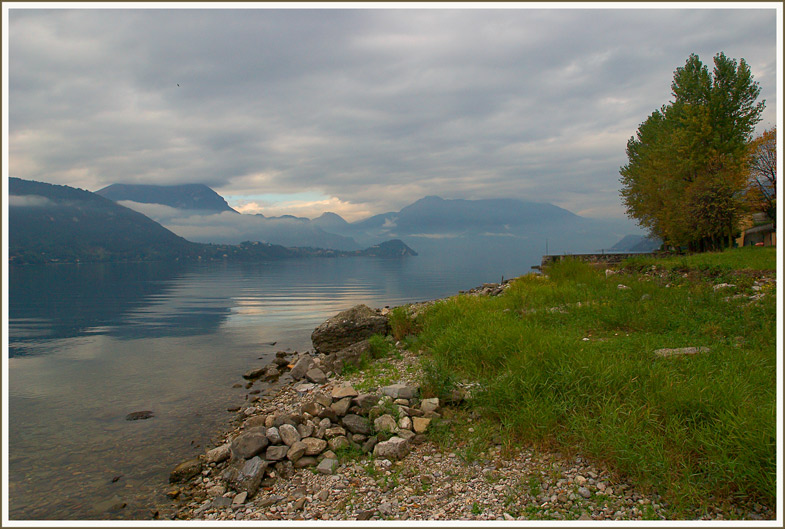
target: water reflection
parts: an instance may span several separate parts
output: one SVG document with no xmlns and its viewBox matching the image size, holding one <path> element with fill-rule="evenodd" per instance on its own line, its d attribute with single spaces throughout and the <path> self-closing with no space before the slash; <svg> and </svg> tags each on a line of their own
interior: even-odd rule
<svg viewBox="0 0 785 529">
<path fill-rule="evenodd" d="M 461 269 L 458 261 L 445 262 L 439 254 L 429 259 L 427 253 L 412 259 L 388 260 L 370 258 L 289 260 L 269 263 L 215 264 L 118 264 L 13 268 L 9 272 L 9 420 L 10 513 L 12 519 L 41 519 L 148 518 L 150 503 L 166 485 L 167 472 L 179 461 L 203 452 L 214 436 L 225 428 L 231 416 L 225 409 L 244 402 L 247 390 L 231 388 L 248 368 L 261 365 L 279 349 L 310 349 L 310 331 L 327 318 L 359 302 L 378 307 L 445 296 L 493 279 L 499 270 Z M 93 505 L 118 494 L 129 506 L 117 514 L 96 513 Z M 131 422 L 123 420 L 129 411 L 154 410 L 154 419 Z"/>
</svg>

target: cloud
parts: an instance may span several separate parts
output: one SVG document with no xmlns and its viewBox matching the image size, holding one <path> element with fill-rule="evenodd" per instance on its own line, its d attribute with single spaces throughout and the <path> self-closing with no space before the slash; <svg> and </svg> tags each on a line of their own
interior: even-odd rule
<svg viewBox="0 0 785 529">
<path fill-rule="evenodd" d="M 46 197 L 35 195 L 9 195 L 8 200 L 9 198 L 8 205 L 11 207 L 40 207 L 53 205 L 52 201 Z"/>
<path fill-rule="evenodd" d="M 326 197 L 316 200 L 300 200 L 294 199 L 288 200 L 282 197 L 274 202 L 267 202 L 235 200 L 229 201 L 233 208 L 240 213 L 251 214 L 262 214 L 269 217 L 273 216 L 290 215 L 312 219 L 318 217 L 325 212 L 336 213 L 349 222 L 366 218 L 374 214 L 364 205 L 345 202 L 336 197 Z M 290 195 L 294 198 L 298 195 Z"/>
<path fill-rule="evenodd" d="M 768 105 L 761 127 L 773 126 L 777 112 L 776 9 L 518 9 L 27 9 L 9 8 L 9 168 L 15 176 L 96 190 L 113 183 L 206 183 L 224 196 L 314 193 L 328 202 L 259 205 L 263 213 L 315 216 L 320 206 L 348 217 L 394 211 L 428 194 L 460 199 L 505 197 L 546 201 L 618 217 L 624 216 L 618 193 L 618 168 L 625 163 L 625 143 L 651 112 L 669 101 L 673 71 L 694 51 L 708 64 L 717 52 L 748 60 Z"/>
</svg>

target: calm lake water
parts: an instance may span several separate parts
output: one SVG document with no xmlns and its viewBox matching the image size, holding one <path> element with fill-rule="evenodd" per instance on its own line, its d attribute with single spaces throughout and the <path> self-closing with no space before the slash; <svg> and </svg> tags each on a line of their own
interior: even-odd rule
<svg viewBox="0 0 785 529">
<path fill-rule="evenodd" d="M 9 271 L 8 369 L 9 375 L 9 503 L 11 519 L 150 519 L 151 509 L 166 487 L 169 470 L 180 461 L 204 452 L 228 425 L 233 416 L 226 408 L 243 403 L 248 390 L 231 388 L 248 368 L 264 365 L 278 350 L 308 350 L 312 330 L 327 318 L 360 302 L 376 308 L 448 296 L 484 283 L 530 272 L 530 266 L 539 262 L 539 251 L 513 252 L 490 259 L 481 251 L 459 258 L 443 251 L 404 259 L 347 258 L 289 260 L 249 264 L 109 264 L 12 267 Z M 116 496 L 128 505 L 118 513 L 97 513 L 95 506 Z M 125 421 L 128 412 L 153 409 L 155 418 L 141 421 Z"/>
</svg>

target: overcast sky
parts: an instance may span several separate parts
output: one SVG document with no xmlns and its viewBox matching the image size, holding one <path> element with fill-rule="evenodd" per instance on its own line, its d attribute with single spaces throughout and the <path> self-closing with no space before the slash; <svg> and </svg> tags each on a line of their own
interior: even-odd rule
<svg viewBox="0 0 785 529">
<path fill-rule="evenodd" d="M 351 220 L 398 209 L 428 194 L 451 198 L 514 198 L 550 202 L 587 217 L 623 217 L 618 170 L 626 161 L 625 143 L 651 112 L 671 100 L 672 72 L 696 52 L 709 67 L 716 52 L 747 61 L 767 103 L 759 131 L 777 124 L 777 11 L 766 9 L 646 9 L 534 9 L 509 3 L 505 9 L 286 9 L 146 9 L 9 9 L 8 18 L 9 175 L 95 191 L 112 183 L 176 184 L 204 182 L 240 211 L 270 215 L 287 213 L 312 217 L 329 210 Z"/>
</svg>

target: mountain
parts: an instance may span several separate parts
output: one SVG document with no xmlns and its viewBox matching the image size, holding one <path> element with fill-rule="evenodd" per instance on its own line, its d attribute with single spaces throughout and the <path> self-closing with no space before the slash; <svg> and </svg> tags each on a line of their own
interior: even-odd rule
<svg viewBox="0 0 785 529">
<path fill-rule="evenodd" d="M 417 256 L 418 254 L 399 239 L 393 239 L 357 252 L 359 254 L 357 255 L 389 258 L 392 257 L 396 257 Z"/>
<path fill-rule="evenodd" d="M 384 257 L 397 257 L 418 254 L 400 241 L 390 241 L 365 250 L 340 251 L 321 247 L 287 247 L 267 242 L 245 241 L 239 244 L 204 244 L 190 241 L 173 233 L 145 215 L 91 192 L 70 187 L 9 178 L 9 259 L 12 263 L 25 264 L 56 262 L 155 261 L 189 260 L 194 261 L 253 261 L 297 257 L 373 256 Z M 234 217 L 253 217 L 230 213 Z M 213 216 L 225 216 L 226 211 Z"/>
<path fill-rule="evenodd" d="M 308 247 L 352 251 L 358 250 L 363 247 L 349 236 L 333 233 L 307 218 L 290 215 L 267 217 L 261 214 L 241 214 L 229 207 L 225 200 L 209 187 L 199 184 L 168 186 L 113 184 L 97 192 L 149 217 L 178 235 L 194 242 L 236 245 L 244 241 L 261 241 L 286 247 Z M 335 220 L 327 216 L 328 221 Z"/>
<path fill-rule="evenodd" d="M 379 236 L 389 233 L 399 236 L 408 235 L 452 235 L 512 234 L 520 231 L 523 227 L 538 224 L 579 219 L 575 214 L 551 204 L 524 201 L 513 199 L 486 199 L 470 200 L 460 199 L 448 200 L 435 196 L 427 196 L 396 212 L 392 212 L 379 215 L 351 224 L 352 229 Z"/>
<path fill-rule="evenodd" d="M 146 204 L 160 204 L 179 209 L 220 213 L 225 211 L 236 213 L 223 198 L 208 186 L 200 184 L 190 184 L 167 186 L 128 184 L 113 184 L 94 192 L 99 195 L 114 201 L 129 201 Z"/>
<path fill-rule="evenodd" d="M 113 201 L 85 190 L 62 186 L 9 178 L 9 258 L 16 262 L 36 262 L 84 260 L 97 261 L 118 259 L 127 260 L 143 260 L 184 257 L 194 251 L 194 244 L 176 235 L 140 213 L 118 205 Z"/>
<path fill-rule="evenodd" d="M 325 212 L 320 216 L 311 220 L 312 224 L 326 231 L 338 233 L 349 228 L 349 223 L 339 215 L 331 212 Z"/>
<path fill-rule="evenodd" d="M 522 234 L 538 226 L 579 221 L 580 217 L 562 208 L 549 204 L 512 199 L 448 200 L 435 196 L 427 196 L 405 207 L 399 211 L 380 214 L 351 224 L 336 231 L 362 242 L 374 239 L 396 237 L 420 237 L 513 236 Z"/>
<path fill-rule="evenodd" d="M 627 235 L 612 246 L 609 250 L 620 252 L 651 252 L 657 250 L 662 245 L 662 241 L 656 238 L 652 238 L 644 235 Z"/>
</svg>

